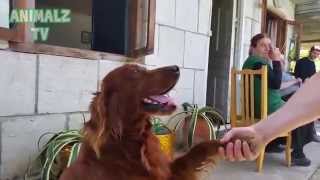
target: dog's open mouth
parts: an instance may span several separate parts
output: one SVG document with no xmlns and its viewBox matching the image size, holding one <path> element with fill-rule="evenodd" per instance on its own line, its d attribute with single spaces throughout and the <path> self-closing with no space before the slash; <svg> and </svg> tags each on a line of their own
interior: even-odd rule
<svg viewBox="0 0 320 180">
<path fill-rule="evenodd" d="M 143 104 L 145 108 L 146 109 L 152 111 L 160 110 L 161 111 L 169 111 L 173 109 L 171 108 L 175 108 L 175 104 L 173 98 L 171 98 L 168 94 L 164 94 L 162 95 L 158 95 L 150 96 L 146 98 L 143 99 Z"/>
</svg>

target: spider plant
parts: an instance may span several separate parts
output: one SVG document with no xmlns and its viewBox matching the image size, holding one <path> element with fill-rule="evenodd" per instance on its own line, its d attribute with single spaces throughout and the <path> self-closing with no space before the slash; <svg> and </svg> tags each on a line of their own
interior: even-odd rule
<svg viewBox="0 0 320 180">
<path fill-rule="evenodd" d="M 39 154 L 34 163 L 40 166 L 41 176 L 40 174 L 42 180 L 54 180 L 58 179 L 63 170 L 67 167 L 70 166 L 73 161 L 77 158 L 80 148 L 81 142 L 83 137 L 80 130 L 65 130 L 54 134 L 52 138 L 45 144 L 43 148 L 40 148 L 40 140 L 47 135 L 54 133 L 46 133 L 41 136 L 38 141 L 38 148 L 41 149 Z M 25 179 L 30 179 L 30 174 L 32 174 L 32 170 L 34 167 L 30 166 L 25 176 Z"/>
<path fill-rule="evenodd" d="M 162 120 L 158 117 L 152 117 L 151 121 L 152 123 L 152 132 L 157 135 L 162 135 L 171 133 L 171 131 Z"/>
<path fill-rule="evenodd" d="M 182 103 L 183 111 L 178 113 L 174 115 L 169 119 L 169 123 L 171 122 L 175 122 L 173 130 L 175 133 L 181 125 L 183 121 L 189 125 L 187 128 L 188 135 L 187 140 L 187 144 L 189 148 L 193 145 L 194 141 L 197 124 L 201 118 L 205 120 L 207 127 L 208 125 L 209 133 L 209 137 L 207 137 L 211 140 L 213 139 L 217 139 L 218 131 L 219 130 L 221 125 L 222 125 L 226 126 L 226 122 L 222 115 L 216 110 L 212 107 L 207 106 L 201 107 L 200 107 L 196 104 Z M 185 116 L 179 119 L 177 118 L 181 116 Z"/>
</svg>

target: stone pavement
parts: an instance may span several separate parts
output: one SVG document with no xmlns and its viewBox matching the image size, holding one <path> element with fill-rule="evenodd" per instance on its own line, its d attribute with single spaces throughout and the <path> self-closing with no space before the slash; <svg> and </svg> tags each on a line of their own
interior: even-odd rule
<svg viewBox="0 0 320 180">
<path fill-rule="evenodd" d="M 305 151 L 308 158 L 312 160 L 311 166 L 307 167 L 299 167 L 295 166 L 288 168 L 285 164 L 285 157 L 284 153 L 278 154 L 266 154 L 265 159 L 264 165 L 263 172 L 260 173 L 256 172 L 256 166 L 255 162 L 227 162 L 221 161 L 216 168 L 213 173 L 210 179 L 217 180 L 312 180 L 320 180 L 320 171 L 315 173 L 320 166 L 320 144 L 314 143 L 310 143 L 305 147 Z"/>
<path fill-rule="evenodd" d="M 285 164 L 285 153 L 277 154 L 270 154 L 266 153 L 264 165 L 263 172 L 260 173 L 256 172 L 256 166 L 255 162 L 229 162 L 221 161 L 215 169 L 212 175 L 207 179 L 218 180 L 320 180 L 320 143 L 315 143 L 313 142 L 305 146 L 305 154 L 312 162 L 311 166 L 307 167 L 299 167 L 295 166 L 288 168 Z M 319 123 L 317 123 L 317 131 L 320 130 Z"/>
</svg>

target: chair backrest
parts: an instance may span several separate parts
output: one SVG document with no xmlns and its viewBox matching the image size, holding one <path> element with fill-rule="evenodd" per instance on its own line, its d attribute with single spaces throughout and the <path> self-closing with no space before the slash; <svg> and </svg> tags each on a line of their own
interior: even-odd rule
<svg viewBox="0 0 320 180">
<path fill-rule="evenodd" d="M 231 93 L 230 114 L 231 127 L 247 126 L 251 125 L 257 121 L 257 117 L 255 117 L 255 108 L 260 108 L 261 115 L 259 119 L 263 119 L 267 117 L 267 104 L 268 106 L 267 97 L 268 90 L 267 85 L 267 66 L 262 66 L 262 68 L 258 70 L 252 70 L 248 69 L 242 70 L 238 70 L 233 67 L 231 73 Z M 254 86 L 255 80 L 253 79 L 261 77 L 261 97 L 255 97 L 254 92 Z M 260 107 L 255 107 L 255 98 L 261 98 L 261 103 Z M 239 90 L 237 87 L 237 84 L 240 84 Z"/>
</svg>

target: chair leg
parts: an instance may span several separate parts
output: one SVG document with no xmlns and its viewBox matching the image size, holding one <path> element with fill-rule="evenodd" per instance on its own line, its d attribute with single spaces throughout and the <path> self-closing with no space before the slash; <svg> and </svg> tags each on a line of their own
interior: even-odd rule
<svg viewBox="0 0 320 180">
<path fill-rule="evenodd" d="M 264 160 L 265 148 L 265 146 L 261 151 L 259 156 L 258 157 L 256 161 L 257 165 L 257 170 L 258 172 L 262 172 L 263 164 Z"/>
<path fill-rule="evenodd" d="M 291 153 L 292 137 L 290 132 L 286 139 L 287 140 L 286 145 L 286 158 L 287 166 L 290 167 L 291 167 Z"/>
</svg>

